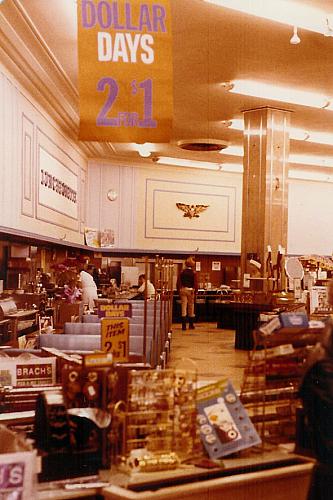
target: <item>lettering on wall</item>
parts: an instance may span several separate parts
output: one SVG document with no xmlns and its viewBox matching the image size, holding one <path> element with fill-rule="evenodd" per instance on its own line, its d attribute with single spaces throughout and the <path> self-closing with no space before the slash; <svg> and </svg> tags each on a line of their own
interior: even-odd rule
<svg viewBox="0 0 333 500">
<path fill-rule="evenodd" d="M 71 188 L 64 182 L 52 175 L 42 169 L 40 171 L 41 180 L 41 184 L 51 189 L 60 195 L 68 199 L 74 203 L 77 203 L 77 192 Z"/>
<path fill-rule="evenodd" d="M 39 147 L 39 171 L 38 194 L 38 200 L 39 204 L 74 219 L 78 217 L 78 177 L 67 167 L 41 147 Z"/>
</svg>

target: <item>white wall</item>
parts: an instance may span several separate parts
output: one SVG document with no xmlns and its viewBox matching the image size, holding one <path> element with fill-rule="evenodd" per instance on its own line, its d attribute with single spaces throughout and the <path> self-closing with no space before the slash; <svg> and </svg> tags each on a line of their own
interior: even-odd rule
<svg viewBox="0 0 333 500">
<path fill-rule="evenodd" d="M 106 162 L 91 161 L 88 168 L 88 181 L 89 189 L 87 213 L 87 225 L 101 230 L 110 228 L 115 230 L 115 247 L 120 248 L 193 252 L 198 249 L 202 252 L 219 253 L 240 253 L 240 232 L 242 175 L 210 171 L 158 166 L 147 163 L 132 167 Z M 184 217 L 184 213 L 177 208 L 176 202 L 192 205 L 209 205 L 207 209 L 196 218 Z M 120 193 L 116 201 L 110 202 L 107 198 L 107 193 L 110 188 Z"/>
<path fill-rule="evenodd" d="M 83 243 L 83 233 L 85 222 L 85 192 L 87 161 L 77 146 L 67 138 L 27 92 L 23 90 L 6 69 L 0 66 L 0 174 L 1 178 L 0 201 L 0 226 L 11 228 L 34 234 L 60 239 L 68 242 Z M 54 190 L 41 185 L 41 169 L 47 169 L 60 181 L 64 182 L 77 192 L 77 202 L 71 201 Z"/>
<path fill-rule="evenodd" d="M 332 255 L 333 249 L 333 183 L 318 182 L 301 180 L 289 180 L 288 223 L 288 253 L 297 255 L 308 254 Z"/>
</svg>

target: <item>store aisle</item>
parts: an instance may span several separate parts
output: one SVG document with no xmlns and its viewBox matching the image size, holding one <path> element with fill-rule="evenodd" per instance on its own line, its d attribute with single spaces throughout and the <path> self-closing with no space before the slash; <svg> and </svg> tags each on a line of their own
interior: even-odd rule
<svg viewBox="0 0 333 500">
<path fill-rule="evenodd" d="M 172 337 L 171 354 L 168 367 L 173 368 L 178 366 L 182 367 L 181 358 L 190 358 L 197 364 L 199 380 L 210 380 L 212 381 L 227 377 L 231 380 L 236 389 L 240 389 L 243 377 L 243 372 L 248 360 L 248 351 L 235 350 L 234 345 L 234 330 L 216 329 L 216 323 L 197 323 L 194 330 L 187 330 L 183 332 L 180 324 L 173 324 Z"/>
</svg>

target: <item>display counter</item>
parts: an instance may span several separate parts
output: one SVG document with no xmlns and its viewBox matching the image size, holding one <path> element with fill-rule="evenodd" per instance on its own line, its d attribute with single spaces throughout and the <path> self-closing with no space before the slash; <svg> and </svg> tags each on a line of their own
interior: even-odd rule
<svg viewBox="0 0 333 500">
<path fill-rule="evenodd" d="M 217 311 L 215 305 L 221 301 L 221 299 L 226 298 L 232 293 L 226 289 L 224 290 L 218 289 L 199 291 L 196 297 L 195 308 L 196 322 L 213 322 L 217 321 Z M 173 322 L 176 323 L 181 321 L 181 306 L 180 297 L 176 291 L 173 296 Z"/>
<path fill-rule="evenodd" d="M 301 303 L 295 303 L 277 307 L 271 304 L 261 303 L 256 303 L 232 301 L 216 302 L 215 306 L 217 317 L 217 327 L 224 329 L 235 329 L 235 349 L 251 350 L 253 347 L 253 330 L 257 329 L 259 325 L 260 314 L 269 311 L 281 312 L 286 311 L 304 310 L 305 305 Z"/>
<path fill-rule="evenodd" d="M 151 499 L 164 500 L 168 499 L 215 500 L 221 499 L 225 500 L 246 499 L 252 498 L 258 500 L 284 500 L 289 497 L 292 491 L 293 500 L 306 500 L 314 464 L 313 460 L 277 450 L 268 452 L 253 452 L 247 457 L 239 458 L 228 458 L 223 460 L 224 468 L 218 467 L 211 469 L 206 469 L 191 465 L 171 471 L 148 473 L 135 473 L 130 476 L 121 473 L 103 474 L 103 481 L 108 480 L 109 484 L 105 487 L 93 487 L 98 479 L 92 478 L 92 487 L 88 488 L 88 482 L 82 489 L 67 490 L 64 483 L 44 483 L 39 486 L 37 500 L 51 500 L 78 498 L 103 498 L 111 500 L 147 500 Z M 80 482 L 79 477 L 75 483 Z"/>
</svg>

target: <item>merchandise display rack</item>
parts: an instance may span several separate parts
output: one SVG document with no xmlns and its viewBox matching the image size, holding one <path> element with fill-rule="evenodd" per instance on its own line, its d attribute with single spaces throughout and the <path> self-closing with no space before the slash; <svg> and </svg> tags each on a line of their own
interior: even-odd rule
<svg viewBox="0 0 333 500">
<path fill-rule="evenodd" d="M 253 332 L 254 340 L 254 348 L 249 354 L 248 364 L 245 369 L 240 398 L 257 430 L 262 440 L 262 444 L 264 448 L 281 443 L 294 441 L 296 432 L 296 411 L 300 404 L 298 393 L 299 387 L 304 370 L 307 356 L 312 347 L 319 340 L 319 336 L 322 332 L 323 328 L 311 328 L 293 329 L 282 328 L 267 336 L 259 330 Z"/>
<path fill-rule="evenodd" d="M 130 372 L 130 379 L 128 391 L 125 436 L 125 455 L 129 455 L 132 449 L 145 448 L 150 452 L 155 454 L 175 452 L 181 460 L 190 457 L 195 448 L 197 439 L 196 422 L 196 390 L 197 376 L 196 372 L 178 369 L 168 369 L 164 370 L 154 370 L 134 371 Z"/>
</svg>

